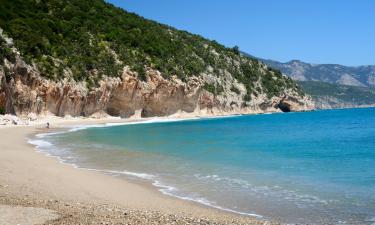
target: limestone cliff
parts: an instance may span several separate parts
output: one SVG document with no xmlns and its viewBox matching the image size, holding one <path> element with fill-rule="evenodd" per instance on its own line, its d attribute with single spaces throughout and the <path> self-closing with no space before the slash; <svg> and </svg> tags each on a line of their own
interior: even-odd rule
<svg viewBox="0 0 375 225">
<path fill-rule="evenodd" d="M 40 76 L 39 72 L 35 67 L 28 65 L 18 57 L 14 64 L 8 61 L 0 68 L 0 78 L 1 82 L 0 95 L 0 107 L 5 108 L 6 112 L 22 116 L 26 116 L 31 113 L 42 115 L 51 113 L 58 116 L 87 116 L 102 111 L 114 116 L 129 117 L 139 113 L 141 117 L 164 116 L 180 112 L 193 113 L 197 115 L 215 115 L 245 113 L 255 113 L 285 111 L 296 111 L 311 110 L 314 106 L 310 98 L 306 96 L 302 97 L 287 88 L 280 96 L 275 96 L 269 99 L 266 94 L 253 96 L 251 101 L 245 102 L 241 99 L 245 92 L 244 87 L 237 83 L 239 94 L 229 90 L 231 85 L 236 85 L 235 79 L 228 75 L 226 83 L 222 82 L 224 89 L 218 96 L 203 89 L 204 84 L 215 78 L 209 76 L 195 77 L 189 77 L 185 83 L 175 77 L 169 80 L 164 79 L 158 71 L 150 69 L 146 71 L 147 81 L 140 81 L 136 72 L 132 72 L 128 67 L 124 67 L 121 78 L 114 78 L 106 77 L 100 81 L 99 87 L 89 90 L 84 83 L 71 80 L 51 81 Z"/>
</svg>

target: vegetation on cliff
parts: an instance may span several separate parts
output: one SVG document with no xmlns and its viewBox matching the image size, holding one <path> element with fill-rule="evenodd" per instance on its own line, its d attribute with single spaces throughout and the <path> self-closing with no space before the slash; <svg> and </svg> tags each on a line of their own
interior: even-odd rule
<svg viewBox="0 0 375 225">
<path fill-rule="evenodd" d="M 9 46 L 7 46 L 6 42 L 1 36 L 0 39 L 0 62 L 3 62 L 5 58 L 6 59 L 10 61 L 10 62 L 14 62 L 15 60 L 15 55 L 14 53 Z"/>
<path fill-rule="evenodd" d="M 19 50 L 22 57 L 30 64 L 35 64 L 43 77 L 54 80 L 69 78 L 78 81 L 85 81 L 89 87 L 94 87 L 103 76 L 120 77 L 123 66 L 128 66 L 138 73 L 138 79 L 146 80 L 145 69 L 150 68 L 159 70 L 164 78 L 168 79 L 174 75 L 184 81 L 191 76 L 200 76 L 205 73 L 213 74 L 217 77 L 223 77 L 228 73 L 246 87 L 245 101 L 249 101 L 252 95 L 256 96 L 261 93 L 266 93 L 268 97 L 279 96 L 285 89 L 290 89 L 303 96 L 302 90 L 289 78 L 285 77 L 277 70 L 270 69 L 256 59 L 251 58 L 241 55 L 237 46 L 228 48 L 214 41 L 207 40 L 202 37 L 145 19 L 135 14 L 127 12 L 101 0 L 0 0 L 0 26 L 8 37 L 13 38 L 15 47 Z M 222 92 L 223 88 L 220 84 L 212 83 L 204 85 L 205 89 L 215 94 Z M 0 56 L 1 61 L 6 58 L 12 61 L 12 56 L 7 48 L 1 47 Z M 231 90 L 237 94 L 240 92 L 234 86 Z"/>
</svg>

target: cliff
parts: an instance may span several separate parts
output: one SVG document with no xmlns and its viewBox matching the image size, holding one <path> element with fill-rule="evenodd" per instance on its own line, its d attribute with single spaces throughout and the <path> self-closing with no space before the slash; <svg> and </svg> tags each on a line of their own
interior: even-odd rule
<svg viewBox="0 0 375 225">
<path fill-rule="evenodd" d="M 0 78 L 1 82 L 0 95 L 0 107 L 4 108 L 6 112 L 25 117 L 30 114 L 44 115 L 53 114 L 59 116 L 89 116 L 97 112 L 103 111 L 112 116 L 130 117 L 135 115 L 143 117 L 164 116 L 181 112 L 192 113 L 196 115 L 219 115 L 243 113 L 255 113 L 285 111 L 299 111 L 310 110 L 314 107 L 311 99 L 306 96 L 302 97 L 286 89 L 282 95 L 268 98 L 266 94 L 260 95 L 247 102 L 243 102 L 242 95 L 246 94 L 243 85 L 238 85 L 240 95 L 230 91 L 230 84 L 236 81 L 228 81 L 221 95 L 215 95 L 203 88 L 207 78 L 197 77 L 190 77 L 185 83 L 175 77 L 170 80 L 164 79 L 158 71 L 150 69 L 146 71 L 147 81 L 140 81 L 137 77 L 137 73 L 131 71 L 128 67 L 124 67 L 121 78 L 115 78 L 107 77 L 100 81 L 99 87 L 89 90 L 84 83 L 70 80 L 52 81 L 41 77 L 38 70 L 17 58 L 16 63 L 12 64 L 7 63 L 4 67 L 0 67 Z"/>
</svg>

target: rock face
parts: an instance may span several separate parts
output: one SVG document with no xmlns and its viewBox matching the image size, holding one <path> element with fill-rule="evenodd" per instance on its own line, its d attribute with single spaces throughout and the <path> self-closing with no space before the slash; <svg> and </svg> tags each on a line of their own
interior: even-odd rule
<svg viewBox="0 0 375 225">
<path fill-rule="evenodd" d="M 299 97 L 296 93 L 286 90 L 280 98 L 275 96 L 270 99 L 264 94 L 252 97 L 251 101 L 246 102 L 242 101 L 243 87 L 238 84 L 239 94 L 234 93 L 226 88 L 236 82 L 233 78 L 229 77 L 222 84 L 225 88 L 221 95 L 215 95 L 203 89 L 203 85 L 210 80 L 209 76 L 195 77 L 189 77 L 185 83 L 175 77 L 168 80 L 164 79 L 158 71 L 150 69 L 146 72 L 147 81 L 140 81 L 137 77 L 137 73 L 131 71 L 128 67 L 123 68 L 122 78 L 112 78 L 106 77 L 99 82 L 99 87 L 89 90 L 84 83 L 65 79 L 60 81 L 53 81 L 42 78 L 36 68 L 25 63 L 18 57 L 15 63 L 5 62 L 4 66 L 0 68 L 0 107 L 4 108 L 6 112 L 21 116 L 26 116 L 32 113 L 38 115 L 53 114 L 59 116 L 89 116 L 98 112 L 105 112 L 113 116 L 129 117 L 134 116 L 150 117 L 155 116 L 165 116 L 183 112 L 198 115 L 218 115 L 244 113 L 255 113 L 285 111 L 299 111 L 310 110 L 314 108 L 314 104 L 308 96 Z"/>
</svg>

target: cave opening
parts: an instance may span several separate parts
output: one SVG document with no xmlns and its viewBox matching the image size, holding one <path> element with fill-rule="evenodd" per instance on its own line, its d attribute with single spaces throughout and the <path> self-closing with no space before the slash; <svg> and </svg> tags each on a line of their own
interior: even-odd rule
<svg viewBox="0 0 375 225">
<path fill-rule="evenodd" d="M 291 110 L 289 106 L 289 105 L 286 104 L 281 101 L 281 102 L 278 103 L 277 107 L 283 112 L 291 112 Z"/>
</svg>

